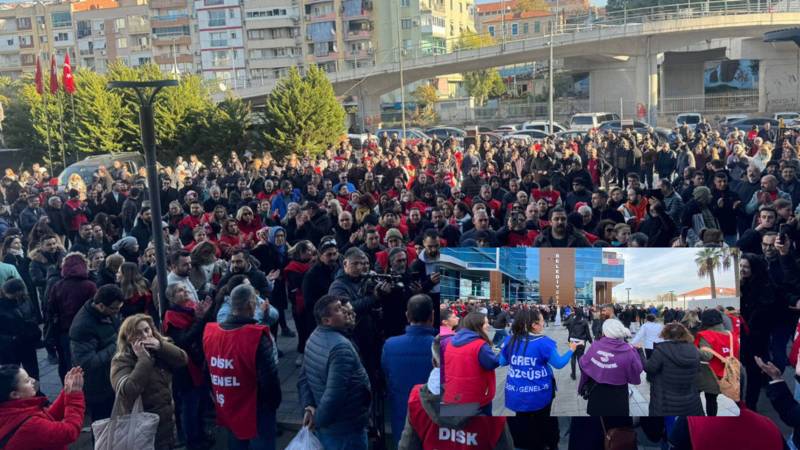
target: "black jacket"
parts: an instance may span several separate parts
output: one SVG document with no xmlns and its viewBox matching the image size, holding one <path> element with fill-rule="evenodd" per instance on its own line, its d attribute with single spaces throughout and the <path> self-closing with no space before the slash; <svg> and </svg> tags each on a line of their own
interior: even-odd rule
<svg viewBox="0 0 800 450">
<path fill-rule="evenodd" d="M 83 369 L 85 376 L 84 392 L 87 402 L 98 402 L 114 398 L 114 389 L 111 385 L 110 380 L 111 361 L 116 351 L 116 340 L 120 322 L 118 318 L 103 315 L 94 307 L 92 301 L 87 301 L 75 316 L 69 331 L 72 362 L 74 366 L 79 366 Z"/>
<path fill-rule="evenodd" d="M 785 382 L 779 382 L 775 383 L 771 383 L 767 385 L 767 396 L 770 400 L 774 409 L 779 415 L 782 421 L 793 428 L 793 442 L 795 447 L 800 447 L 800 407 Z"/>
<path fill-rule="evenodd" d="M 570 248 L 577 247 L 590 247 L 591 245 L 585 236 L 580 231 L 576 230 L 570 226 L 568 226 L 566 235 L 567 239 L 567 243 L 566 247 Z M 552 240 L 552 228 L 547 226 L 537 237 L 534 243 L 533 247 L 555 247 Z"/>
<path fill-rule="evenodd" d="M 19 364 L 22 360 L 22 352 L 35 350 L 41 337 L 41 332 L 38 326 L 36 318 L 31 313 L 25 314 L 16 300 L 0 296 L 0 364 Z"/>
<path fill-rule="evenodd" d="M 592 337 L 590 333 L 589 325 L 586 319 L 576 319 L 572 318 L 567 321 L 566 325 L 569 334 L 569 338 L 583 340 L 590 343 L 592 342 Z"/>
<path fill-rule="evenodd" d="M 664 416 L 685 415 L 700 416 L 704 415 L 699 393 L 694 380 L 700 368 L 700 354 L 696 347 L 690 342 L 667 341 L 656 343 L 651 357 L 646 361 L 644 369 L 650 382 L 650 393 L 649 416 Z"/>
<path fill-rule="evenodd" d="M 256 368 L 258 392 L 257 390 L 258 405 L 272 410 L 276 410 L 280 404 L 282 399 L 282 395 L 280 387 L 280 381 L 275 356 L 273 350 L 273 342 L 271 336 L 264 334 L 260 339 L 256 353 Z M 244 318 L 233 315 L 230 315 L 225 322 L 219 324 L 222 329 L 227 330 L 233 330 L 248 324 L 256 324 L 257 322 L 253 319 Z"/>
</svg>

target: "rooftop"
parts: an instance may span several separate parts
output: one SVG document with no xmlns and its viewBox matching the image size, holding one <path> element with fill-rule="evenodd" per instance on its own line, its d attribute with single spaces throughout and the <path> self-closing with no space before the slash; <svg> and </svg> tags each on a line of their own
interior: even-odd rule
<svg viewBox="0 0 800 450">
<path fill-rule="evenodd" d="M 675 295 L 679 298 L 684 296 L 688 297 L 692 297 L 711 296 L 711 287 L 705 287 L 682 293 Z M 736 289 L 732 288 L 719 287 L 716 288 L 717 296 L 736 296 Z"/>
</svg>

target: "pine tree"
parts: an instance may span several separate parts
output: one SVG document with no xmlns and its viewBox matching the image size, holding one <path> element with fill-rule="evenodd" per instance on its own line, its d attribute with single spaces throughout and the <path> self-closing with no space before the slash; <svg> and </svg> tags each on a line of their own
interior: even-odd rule
<svg viewBox="0 0 800 450">
<path fill-rule="evenodd" d="M 328 146 L 335 144 L 345 131 L 345 111 L 335 96 L 333 88 L 323 70 L 311 65 L 303 78 L 296 68 L 292 68 L 287 76 L 283 78 L 268 96 L 263 117 L 266 127 L 264 137 L 269 147 L 278 155 L 283 156 L 294 153 L 322 154 Z"/>
<path fill-rule="evenodd" d="M 113 152 L 119 152 L 124 150 L 123 133 L 120 127 L 120 119 L 127 113 L 123 108 L 121 95 L 107 89 L 107 80 L 105 76 L 92 71 L 80 69 L 75 74 L 76 87 L 75 96 L 75 126 L 72 134 L 77 150 L 82 153 Z"/>
</svg>

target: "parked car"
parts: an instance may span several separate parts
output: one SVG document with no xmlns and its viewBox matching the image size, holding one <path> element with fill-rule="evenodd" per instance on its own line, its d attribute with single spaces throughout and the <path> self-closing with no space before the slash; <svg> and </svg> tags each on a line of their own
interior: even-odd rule
<svg viewBox="0 0 800 450">
<path fill-rule="evenodd" d="M 782 119 L 784 122 L 784 126 L 790 127 L 796 125 L 800 120 L 800 113 L 796 112 L 778 112 L 773 115 L 773 119 L 779 121 Z"/>
<path fill-rule="evenodd" d="M 404 136 L 402 128 L 390 128 L 388 129 L 380 129 L 376 131 L 376 135 L 380 140 L 385 136 L 391 137 L 396 133 L 398 137 L 402 137 L 406 139 L 406 143 L 410 145 L 416 145 L 421 142 L 432 139 L 419 128 L 406 128 L 406 132 Z"/>
<path fill-rule="evenodd" d="M 527 146 L 532 144 L 534 140 L 530 135 L 524 134 L 509 134 L 504 136 L 503 135 L 503 140 L 511 142 L 516 142 L 521 144 Z"/>
<path fill-rule="evenodd" d="M 506 134 L 515 132 L 521 129 L 519 125 L 511 124 L 505 124 L 507 125 L 502 125 L 498 127 L 494 130 L 492 130 L 492 132 L 500 134 Z"/>
<path fill-rule="evenodd" d="M 774 119 L 761 117 L 754 117 L 752 118 L 747 118 L 732 122 L 728 124 L 729 129 L 737 128 L 740 130 L 747 130 L 751 129 L 753 125 L 757 125 L 759 128 L 763 127 L 765 123 L 769 122 L 773 128 L 777 129 L 779 125 L 778 121 Z"/>
<path fill-rule="evenodd" d="M 719 130 L 723 135 L 727 135 L 732 129 L 730 125 L 734 122 L 748 118 L 748 114 L 731 114 L 722 117 L 719 122 Z"/>
<path fill-rule="evenodd" d="M 581 140 L 587 135 L 587 131 L 573 129 L 568 130 L 556 133 L 556 141 L 568 141 L 577 138 Z"/>
<path fill-rule="evenodd" d="M 143 154 L 136 152 L 122 152 L 118 153 L 112 153 L 90 156 L 69 166 L 60 173 L 58 177 L 59 188 L 66 186 L 69 177 L 74 173 L 78 173 L 88 186 L 92 183 L 94 174 L 100 166 L 104 166 L 108 168 L 112 167 L 114 161 L 120 161 L 128 170 L 131 174 L 136 174 L 140 167 L 145 167 L 145 160 Z"/>
<path fill-rule="evenodd" d="M 437 138 L 442 141 L 446 140 L 452 136 L 461 141 L 467 136 L 467 132 L 461 129 L 453 127 L 440 126 L 426 129 L 424 133 L 432 138 Z"/>
<path fill-rule="evenodd" d="M 491 132 L 480 132 L 480 139 L 483 143 L 484 140 L 488 140 L 490 142 L 494 145 L 498 144 L 499 143 L 503 140 L 504 136 L 503 135 Z"/>
<path fill-rule="evenodd" d="M 518 131 L 513 134 L 518 135 L 525 135 L 529 136 L 533 139 L 538 140 L 542 140 L 547 138 L 551 135 L 543 131 L 537 130 L 530 129 L 532 130 L 526 130 Z"/>
<path fill-rule="evenodd" d="M 599 130 L 604 132 L 609 131 L 618 132 L 625 128 L 630 128 L 634 129 L 637 133 L 645 133 L 649 129 L 650 125 L 645 122 L 637 120 L 614 120 L 605 122 L 600 125 Z"/>
<path fill-rule="evenodd" d="M 684 124 L 687 124 L 692 130 L 703 120 L 703 115 L 699 113 L 681 113 L 676 116 L 675 123 L 676 127 L 680 127 Z"/>
<path fill-rule="evenodd" d="M 674 130 L 668 128 L 662 127 L 655 127 L 654 130 L 658 137 L 660 143 L 666 142 L 670 144 L 670 147 L 674 148 L 678 135 Z"/>
<path fill-rule="evenodd" d="M 535 130 L 545 132 L 549 134 L 552 134 L 566 130 L 566 128 L 554 121 L 552 125 L 552 131 L 550 128 L 549 121 L 543 120 L 534 120 L 532 121 L 528 121 L 524 123 L 520 131 L 524 131 Z"/>
<path fill-rule="evenodd" d="M 593 128 L 597 128 L 604 122 L 615 120 L 619 120 L 619 116 L 615 113 L 599 112 L 594 113 L 579 113 L 572 116 L 569 126 L 571 130 L 589 131 Z"/>
</svg>

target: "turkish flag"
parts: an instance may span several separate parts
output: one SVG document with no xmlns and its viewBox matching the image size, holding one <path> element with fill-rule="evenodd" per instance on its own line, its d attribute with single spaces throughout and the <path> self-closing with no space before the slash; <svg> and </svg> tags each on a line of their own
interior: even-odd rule
<svg viewBox="0 0 800 450">
<path fill-rule="evenodd" d="M 43 81 L 43 77 L 42 73 L 41 64 L 39 58 L 37 57 L 35 76 L 35 80 L 36 92 L 40 95 L 42 95 L 44 90 Z"/>
<path fill-rule="evenodd" d="M 51 56 L 50 80 L 50 90 L 51 94 L 56 94 L 58 91 L 58 80 L 56 70 L 56 66 L 55 55 Z"/>
<path fill-rule="evenodd" d="M 62 79 L 63 85 L 64 90 L 69 94 L 74 94 L 75 90 L 76 90 L 74 80 L 71 69 L 70 61 L 69 57 L 69 53 L 67 52 L 64 62 L 63 69 L 63 75 Z"/>
</svg>

